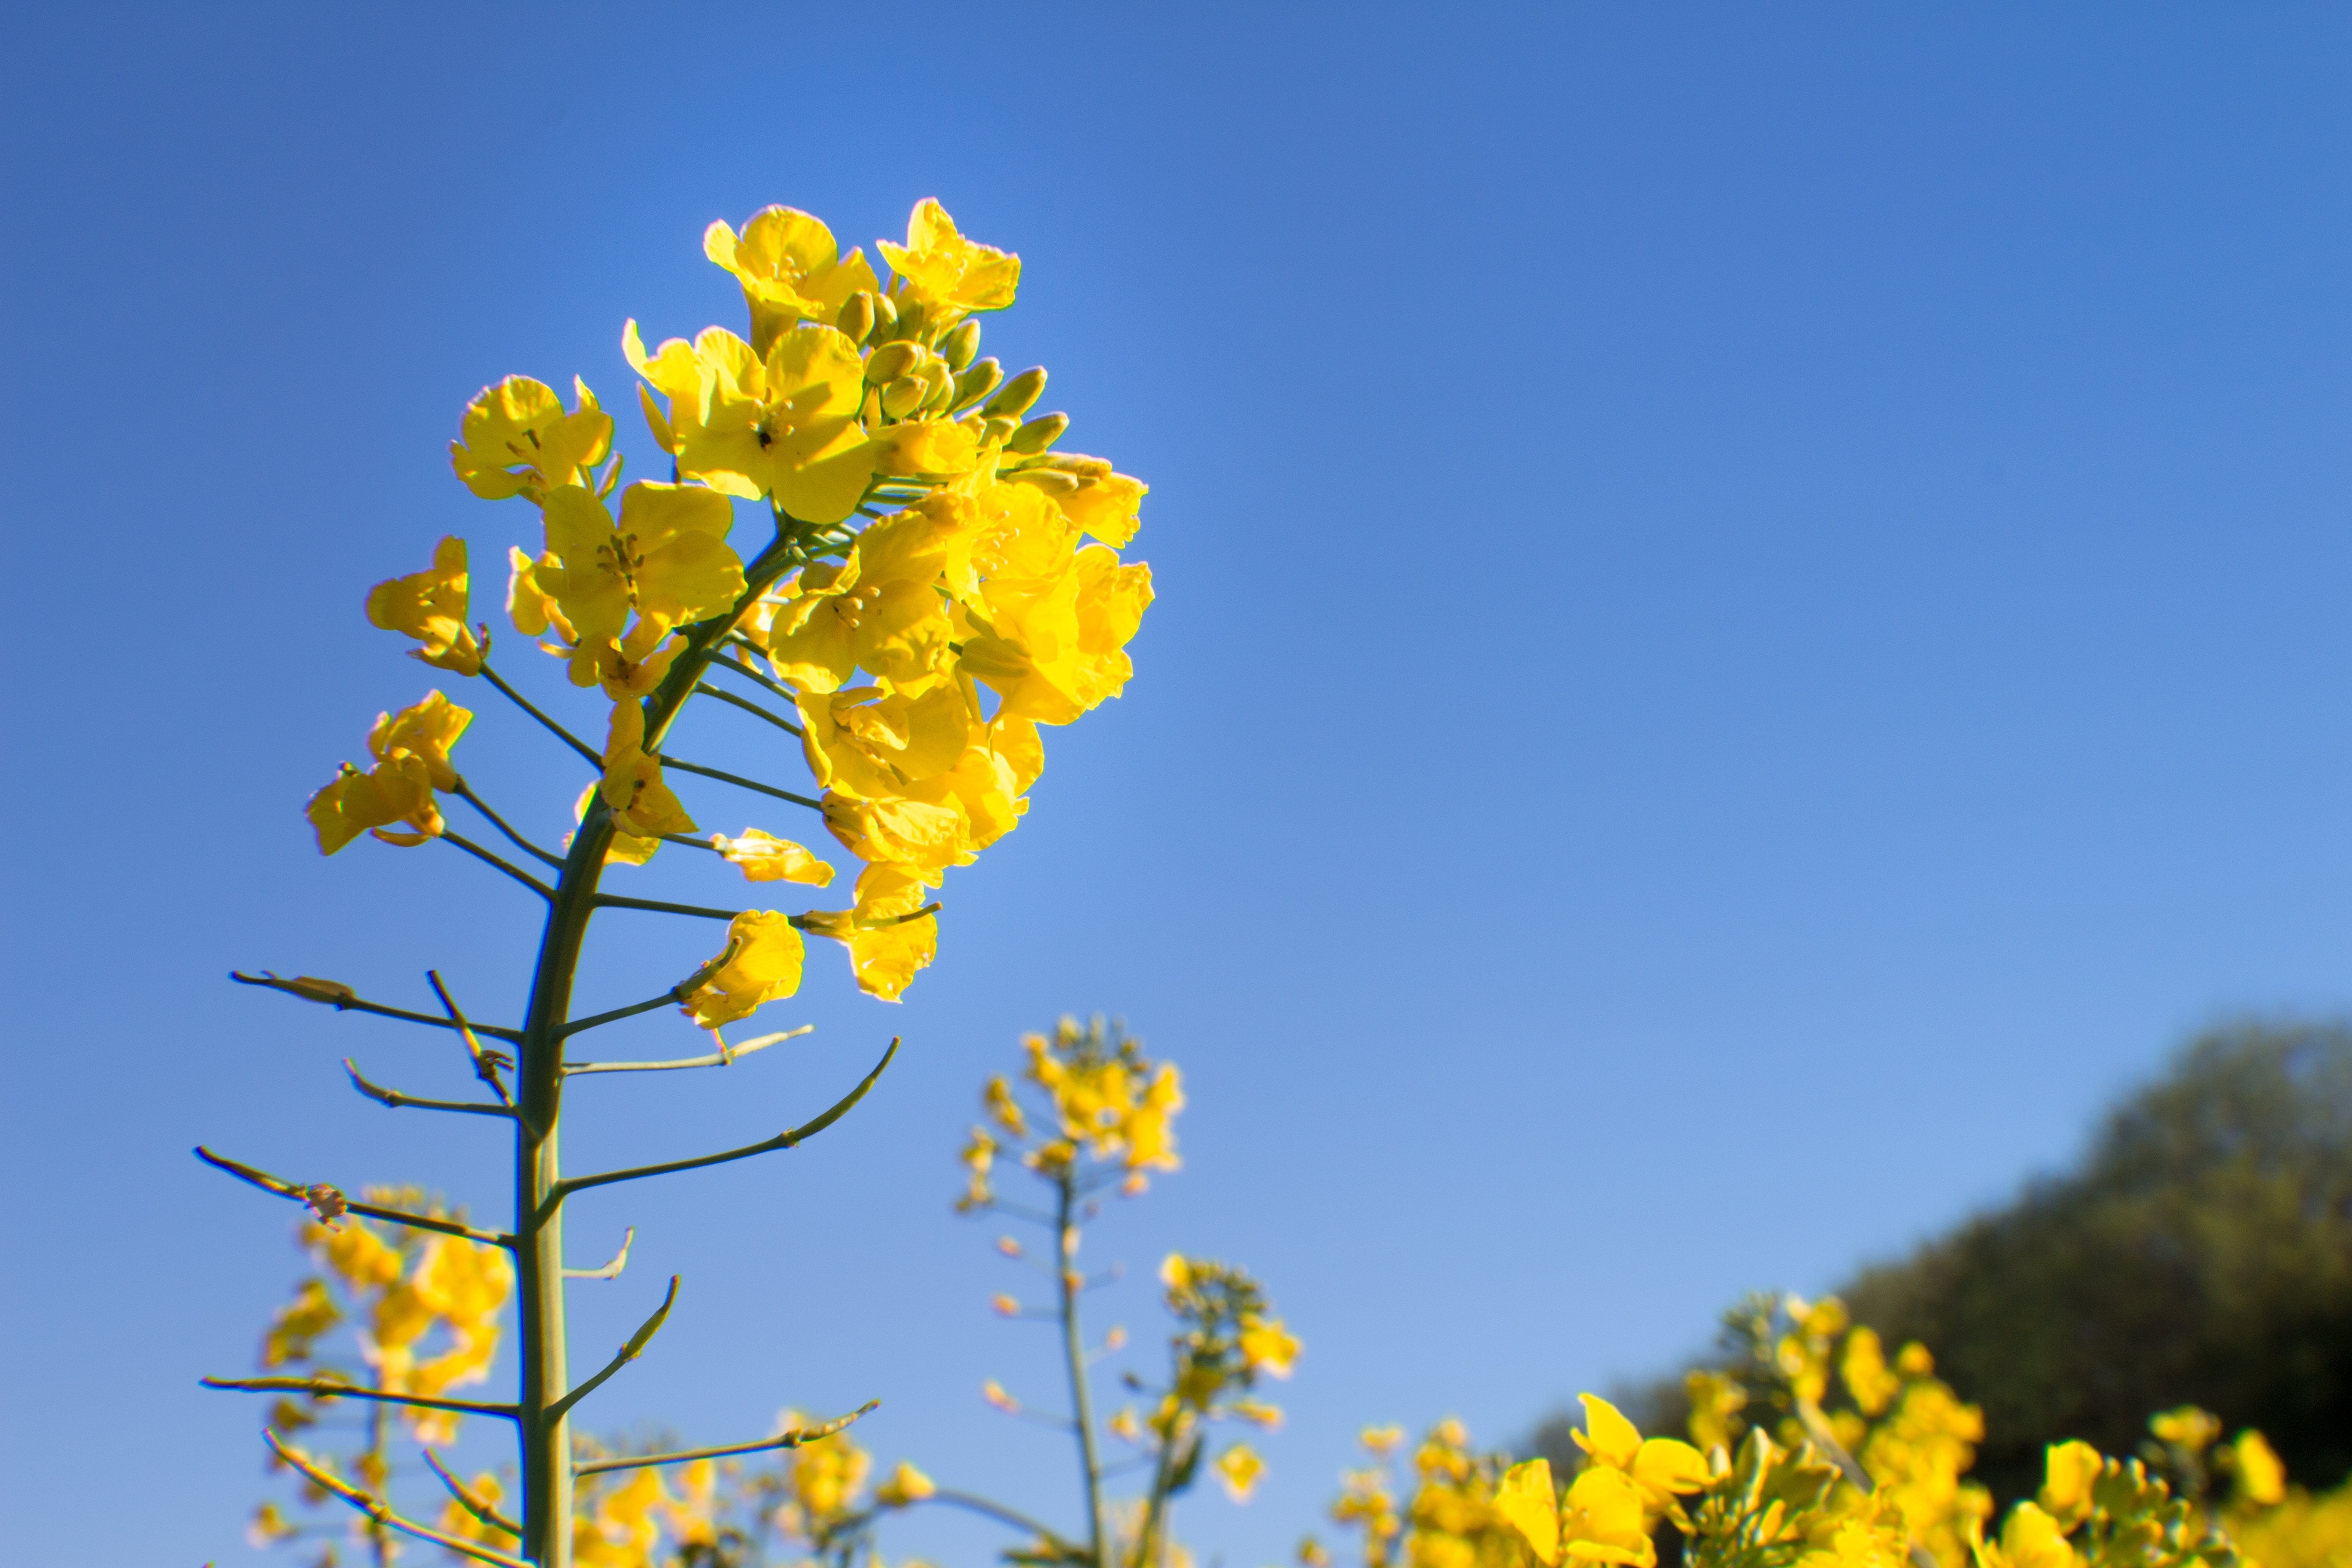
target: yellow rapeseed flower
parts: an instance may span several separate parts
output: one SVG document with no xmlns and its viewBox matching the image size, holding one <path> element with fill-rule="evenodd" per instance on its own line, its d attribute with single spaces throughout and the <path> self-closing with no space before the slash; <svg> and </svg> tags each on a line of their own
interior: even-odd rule
<svg viewBox="0 0 2352 1568">
<path fill-rule="evenodd" d="M 483 651 L 466 621 L 468 610 L 467 551 L 464 540 L 450 535 L 436 544 L 433 566 L 423 572 L 378 584 L 370 593 L 365 605 L 369 620 L 379 628 L 396 631 L 418 640 L 421 646 L 411 654 L 428 665 L 469 677 L 479 672 Z"/>
<path fill-rule="evenodd" d="M 831 524 L 849 517 L 863 500 L 876 456 L 859 417 L 865 363 L 854 342 L 830 325 L 800 325 L 781 332 L 764 353 L 724 329 L 707 328 L 691 345 L 671 339 L 649 357 L 632 321 L 625 331 L 624 352 L 642 377 L 670 399 L 669 422 L 680 472 L 747 500 L 769 496 L 784 513 L 804 523 Z"/>
<path fill-rule="evenodd" d="M 1265 1468 L 1263 1459 L 1246 1444 L 1234 1444 L 1226 1448 L 1215 1462 L 1214 1468 L 1228 1496 L 1236 1503 L 1246 1502 L 1262 1479 Z"/>
<path fill-rule="evenodd" d="M 934 197 L 919 200 L 910 215 L 905 246 L 881 240 L 877 247 L 910 295 L 950 314 L 1003 309 L 1014 303 L 1020 274 L 1020 257 L 963 238 L 951 217 Z"/>
<path fill-rule="evenodd" d="M 805 319 L 832 324 L 843 306 L 857 292 L 880 293 L 880 282 L 858 248 L 842 258 L 830 228 L 812 215 L 782 205 L 770 205 L 746 221 L 740 237 L 723 221 L 713 222 L 704 233 L 704 249 L 709 259 L 739 279 L 751 316 L 752 346 L 762 355 L 780 334 Z"/>
<path fill-rule="evenodd" d="M 749 910 L 736 916 L 729 927 L 734 955 L 686 1000 L 685 1010 L 702 1028 L 715 1028 L 747 1016 L 764 1004 L 795 994 L 801 982 L 804 955 L 803 938 L 786 915 L 772 910 Z"/>
<path fill-rule="evenodd" d="M 462 418 L 460 440 L 451 443 L 452 462 L 457 473 L 475 494 L 491 500 L 522 494 L 537 501 L 557 487 L 587 482 L 587 470 L 601 463 L 610 449 L 613 423 L 583 384 L 575 378 L 575 407 L 567 414 L 552 389 L 530 377 L 509 376 L 495 386 L 483 388 L 468 405 Z"/>
<path fill-rule="evenodd" d="M 747 827 L 742 835 L 733 838 L 713 834 L 710 844 L 724 858 L 740 868 L 750 882 L 782 880 L 822 888 L 829 885 L 835 875 L 834 868 L 795 842 L 779 839 L 759 829 Z"/>
<path fill-rule="evenodd" d="M 548 494 L 545 506 L 547 551 L 558 564 L 532 567 L 533 584 L 553 600 L 577 640 L 586 644 L 621 637 L 633 608 L 655 632 L 641 642 L 638 658 L 664 630 L 707 617 L 732 605 L 745 587 L 740 560 L 725 542 L 734 518 L 726 496 L 700 487 L 640 482 L 625 489 L 617 523 L 600 497 L 578 486 L 565 486 Z"/>
</svg>

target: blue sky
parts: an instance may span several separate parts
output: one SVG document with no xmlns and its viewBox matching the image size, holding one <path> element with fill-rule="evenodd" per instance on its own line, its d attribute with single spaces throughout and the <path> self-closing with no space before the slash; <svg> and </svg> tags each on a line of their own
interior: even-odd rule
<svg viewBox="0 0 2352 1568">
<path fill-rule="evenodd" d="M 625 410 L 625 316 L 664 336 L 740 317 L 700 229 L 785 201 L 870 246 L 926 195 L 1025 261 L 1021 307 L 988 325 L 988 351 L 1051 367 L 1069 442 L 1152 482 L 1138 553 L 1160 584 L 1127 697 L 1059 733 L 1023 828 L 950 883 L 941 959 L 896 1010 L 856 998 L 826 954 L 779 1017 L 819 1031 L 723 1080 L 590 1086 L 572 1102 L 566 1153 L 583 1165 L 748 1140 L 831 1100 L 896 1032 L 907 1055 L 854 1121 L 791 1156 L 583 1201 L 577 1245 L 639 1226 L 630 1276 L 576 1295 L 576 1345 L 618 1342 L 674 1269 L 687 1289 L 655 1352 L 597 1396 L 591 1424 L 719 1442 L 879 1394 L 877 1449 L 1069 1519 L 1064 1456 L 981 1405 L 982 1377 L 1050 1402 L 1049 1346 L 984 1309 L 1009 1278 L 949 1203 L 978 1083 L 1058 1012 L 1113 1012 L 1187 1072 L 1186 1166 L 1090 1244 L 1143 1272 L 1171 1247 L 1255 1267 L 1307 1344 L 1258 1500 L 1193 1503 L 1180 1527 L 1209 1563 L 1274 1563 L 1316 1519 L 1360 1424 L 1457 1415 L 1502 1441 L 1580 1389 L 1671 1365 L 1748 1287 L 1823 1288 L 2071 1154 L 2100 1104 L 2217 1018 L 2337 1013 L 2347 998 L 2352 396 L 2352 20 L 2334 7 L 1572 5 L 1512 7 L 314 7 L 14 9 L 1 185 L 16 356 L 1 423 L 16 617 L 6 922 L 5 1494 L 23 1561 L 246 1563 L 260 1409 L 193 1383 L 239 1370 L 298 1271 L 286 1210 L 196 1167 L 195 1142 L 309 1178 L 431 1183 L 490 1212 L 501 1160 L 488 1136 L 370 1107 L 341 1084 L 341 1056 L 425 1093 L 462 1081 L 441 1040 L 228 987 L 231 966 L 327 974 L 411 1001 L 435 964 L 484 1016 L 510 1016 L 535 931 L 530 903 L 441 850 L 316 856 L 298 808 L 384 709 L 430 684 L 358 611 L 362 592 L 459 531 L 491 563 L 530 519 L 468 498 L 442 457 L 466 397 L 499 374 L 581 375 Z M 485 695 L 467 774 L 551 834 L 579 780 Z M 583 1005 L 644 995 L 704 955 L 709 932 L 642 918 L 606 939 Z M 889 1549 L 982 1563 L 987 1535 L 924 1523 Z M 705 754 L 775 767 L 758 735 L 709 719 Z M 789 826 L 710 789 L 687 802 L 715 826 Z M 1158 1316 L 1140 1282 L 1104 1307 L 1152 1344 Z M 660 862 L 644 885 L 698 889 L 707 871 Z"/>
</svg>

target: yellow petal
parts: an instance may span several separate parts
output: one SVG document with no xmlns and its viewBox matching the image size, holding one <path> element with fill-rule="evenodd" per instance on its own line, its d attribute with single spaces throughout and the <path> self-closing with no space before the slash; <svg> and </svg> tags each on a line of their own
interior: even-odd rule
<svg viewBox="0 0 2352 1568">
<path fill-rule="evenodd" d="M 1539 1457 L 1512 1467 L 1504 1476 L 1494 1497 L 1494 1510 L 1524 1540 L 1537 1559 L 1548 1568 L 1556 1568 L 1560 1561 L 1559 1505 L 1549 1461 Z"/>
</svg>

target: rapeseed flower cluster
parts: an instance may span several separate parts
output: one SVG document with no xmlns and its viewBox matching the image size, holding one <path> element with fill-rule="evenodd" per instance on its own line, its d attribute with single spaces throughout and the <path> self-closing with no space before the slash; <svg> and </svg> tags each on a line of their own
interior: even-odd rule
<svg viewBox="0 0 2352 1568">
<path fill-rule="evenodd" d="M 306 1221 L 297 1238 L 315 1269 L 298 1283 L 291 1300 L 276 1312 L 262 1342 L 259 1363 L 268 1373 L 310 1373 L 305 1393 L 276 1402 L 270 1425 L 286 1436 L 315 1429 L 313 1441 L 357 1420 L 349 1452 L 317 1456 L 373 1490 L 390 1477 L 394 1426 L 420 1446 L 446 1445 L 456 1439 L 460 1416 L 457 1412 L 372 1400 L 337 1389 L 437 1399 L 488 1379 L 500 1342 L 499 1316 L 513 1289 L 513 1268 L 505 1250 L 458 1237 L 383 1226 L 330 1207 L 333 1219 Z M 274 1502 L 258 1510 L 250 1532 L 258 1543 L 325 1539 L 318 1561 L 333 1562 L 333 1541 L 347 1532 L 298 1523 Z M 364 1200 L 446 1218 L 446 1209 L 416 1188 L 370 1188 Z M 350 1521 L 362 1537 L 382 1535 L 371 1521 Z M 302 1493 L 308 1502 L 324 1501 L 324 1495 L 312 1486 Z"/>
<path fill-rule="evenodd" d="M 1056 449 L 1068 416 L 1032 414 L 1047 380 L 1042 368 L 1006 379 L 998 360 L 980 356 L 980 315 L 1014 302 L 1020 258 L 965 237 L 937 201 L 917 205 L 904 244 L 880 243 L 889 279 L 810 215 L 778 205 L 705 234 L 705 254 L 740 283 L 750 336 L 718 326 L 647 349 L 635 320 L 622 332 L 645 421 L 670 477 L 624 482 L 613 417 L 576 377 L 569 404 L 543 382 L 510 375 L 468 404 L 450 454 L 455 473 L 477 496 L 535 508 L 538 538 L 509 552 L 508 618 L 609 704 L 594 782 L 577 810 L 607 828 L 606 863 L 642 864 L 667 841 L 711 847 L 752 883 L 830 884 L 835 868 L 800 842 L 758 828 L 706 836 L 676 792 L 667 737 L 688 696 L 712 693 L 790 731 L 816 793 L 803 798 L 859 867 L 847 909 L 744 911 L 717 972 L 686 1005 L 695 1023 L 714 1029 L 798 989 L 804 931 L 840 942 L 863 990 L 894 1001 L 938 948 L 932 889 L 1017 825 L 1045 764 L 1041 728 L 1066 724 L 1121 691 L 1133 668 L 1125 650 L 1153 595 L 1148 565 L 1122 561 L 1147 487 L 1100 458 Z M 332 854 L 363 835 L 405 847 L 451 836 L 436 797 L 467 793 L 448 755 L 472 715 L 436 690 L 371 731 L 367 768 L 346 763 L 307 808 L 322 851 Z M 422 572 L 380 584 L 366 600 L 371 622 L 413 639 L 420 661 L 463 678 L 488 675 L 489 628 L 470 624 L 468 546 L 452 536 Z M 734 545 L 738 501 L 763 507 L 774 534 L 750 560 Z M 711 672 L 743 685 L 719 693 L 698 679 Z"/>
</svg>

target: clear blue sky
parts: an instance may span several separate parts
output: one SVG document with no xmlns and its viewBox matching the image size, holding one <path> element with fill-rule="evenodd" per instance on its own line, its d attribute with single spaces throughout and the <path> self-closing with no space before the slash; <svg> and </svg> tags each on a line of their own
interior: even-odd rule
<svg viewBox="0 0 2352 1568">
<path fill-rule="evenodd" d="M 2352 16 L 2335 5 L 1553 5 L 1515 7 L 28 6 L 5 20 L 8 533 L 15 641 L 7 791 L 5 1465 L 12 1560 L 243 1564 L 261 1409 L 193 1384 L 249 1366 L 258 1326 L 297 1274 L 287 1209 L 198 1169 L 197 1141 L 308 1177 L 429 1182 L 488 1205 L 501 1162 L 487 1135 L 367 1106 L 341 1083 L 341 1055 L 426 1092 L 459 1082 L 442 1041 L 228 987 L 232 965 L 322 973 L 407 999 L 437 963 L 485 1015 L 512 1015 L 533 910 L 443 850 L 316 856 L 297 813 L 373 717 L 429 679 L 360 617 L 361 594 L 454 530 L 493 563 L 528 518 L 468 498 L 441 455 L 466 397 L 506 372 L 587 379 L 625 408 L 624 317 L 666 336 L 740 310 L 698 235 L 782 200 L 868 244 L 928 194 L 1025 261 L 1023 305 L 988 328 L 992 352 L 1051 366 L 1071 440 L 1153 483 L 1139 546 L 1160 585 L 1127 698 L 1057 735 L 1025 826 L 951 884 L 941 959 L 899 1010 L 856 999 L 830 961 L 780 1017 L 820 1031 L 721 1081 L 587 1086 L 566 1141 L 582 1164 L 755 1137 L 830 1098 L 898 1030 L 908 1053 L 855 1121 L 791 1156 L 581 1204 L 579 1246 L 640 1226 L 631 1277 L 578 1291 L 580 1355 L 622 1336 L 673 1268 L 688 1278 L 673 1326 L 591 1413 L 714 1442 L 878 1394 L 877 1448 L 1069 1517 L 1062 1454 L 980 1405 L 983 1376 L 1050 1402 L 1046 1342 L 985 1312 L 1006 1277 L 948 1204 L 978 1081 L 1059 1011 L 1115 1012 L 1188 1072 L 1187 1169 L 1100 1233 L 1101 1259 L 1188 1248 L 1255 1266 L 1308 1344 L 1258 1500 L 1194 1504 L 1181 1528 L 1211 1562 L 1257 1568 L 1314 1523 L 1358 1425 L 1459 1414 L 1499 1441 L 1580 1388 L 1669 1365 L 1746 1287 L 1822 1288 L 2070 1154 L 2102 1101 L 2212 1019 L 2344 1007 L 2352 937 Z M 546 830 L 576 784 L 561 757 L 482 700 L 467 772 Z M 701 956 L 709 931 L 654 926 L 646 965 L 593 972 L 592 1000 L 633 998 Z M 979 1563 L 986 1537 L 925 1528 L 893 1546 Z M 1112 1309 L 1150 1343 L 1158 1318 L 1139 1284 Z M 716 826 L 786 825 L 695 789 Z M 709 720 L 709 754 L 751 756 L 755 738 Z"/>
</svg>

